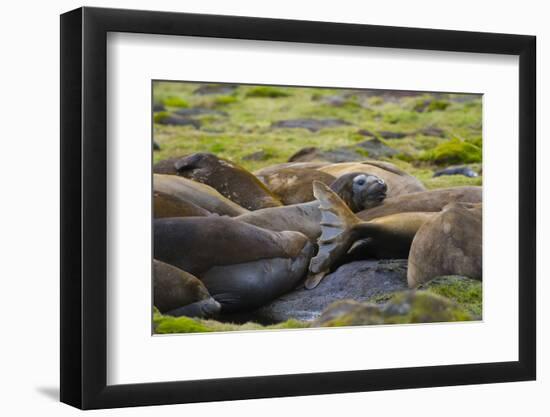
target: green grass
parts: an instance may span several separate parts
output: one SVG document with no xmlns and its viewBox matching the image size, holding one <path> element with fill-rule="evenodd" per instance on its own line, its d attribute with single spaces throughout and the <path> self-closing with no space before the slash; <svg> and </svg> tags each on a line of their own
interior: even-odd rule
<svg viewBox="0 0 550 417">
<path fill-rule="evenodd" d="M 189 106 L 188 102 L 179 97 L 175 96 L 168 96 L 163 99 L 163 104 L 168 107 L 172 107 L 185 108 Z"/>
<path fill-rule="evenodd" d="M 264 86 L 259 86 L 251 89 L 246 93 L 246 97 L 255 97 L 270 98 L 287 97 L 291 95 L 287 92 L 282 90 L 274 87 Z"/>
<path fill-rule="evenodd" d="M 426 151 L 420 155 L 419 159 L 423 161 L 428 161 L 440 165 L 448 165 L 470 163 L 479 163 L 482 159 L 482 152 L 481 148 L 471 143 L 472 142 L 463 141 L 457 138 L 454 138 L 450 140 L 439 144 L 433 149 Z"/>
<path fill-rule="evenodd" d="M 461 176 L 431 178 L 434 171 L 440 168 L 440 164 L 459 162 L 479 162 L 481 157 L 482 117 L 480 98 L 464 103 L 452 102 L 452 94 L 436 100 L 429 93 L 419 97 L 406 97 L 395 100 L 388 100 L 383 97 L 363 97 L 359 94 L 349 94 L 347 101 L 351 105 L 335 106 L 327 104 L 324 99 L 333 96 L 343 96 L 348 90 L 316 88 L 300 88 L 257 86 L 240 86 L 231 95 L 201 96 L 192 94 L 200 84 L 187 83 L 155 82 L 153 92 L 155 102 L 166 103 L 168 97 L 178 97 L 190 107 L 219 108 L 228 113 L 229 117 L 201 117 L 202 126 L 200 130 L 187 126 L 173 126 L 154 124 L 154 137 L 162 150 L 154 154 L 155 162 L 170 157 L 202 151 L 209 151 L 234 161 L 251 171 L 270 165 L 287 161 L 290 156 L 304 147 L 314 146 L 325 149 L 352 145 L 368 138 L 357 134 L 357 130 L 404 132 L 408 134 L 405 138 L 385 140 L 387 145 L 396 149 L 401 155 L 388 159 L 422 180 L 428 188 L 436 188 L 461 185 L 481 185 L 482 177 L 472 179 Z M 270 129 L 271 123 L 276 121 L 297 118 L 338 118 L 353 124 L 318 131 L 313 133 L 303 129 Z M 414 104 L 420 100 L 442 101 L 452 103 L 444 109 L 419 113 L 414 110 Z M 416 132 L 427 127 L 437 127 L 443 130 L 447 138 L 431 137 Z M 246 160 L 245 156 L 263 150 L 266 156 L 260 160 Z M 174 108 L 167 106 L 167 112 L 155 117 L 166 117 Z M 277 98 L 270 98 L 269 94 L 276 94 Z"/>
</svg>

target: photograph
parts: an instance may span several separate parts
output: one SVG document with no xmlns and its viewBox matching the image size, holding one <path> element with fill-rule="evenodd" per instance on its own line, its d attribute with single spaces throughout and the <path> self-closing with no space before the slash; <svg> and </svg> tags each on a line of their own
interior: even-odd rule
<svg viewBox="0 0 550 417">
<path fill-rule="evenodd" d="M 152 330 L 155 335 L 168 334 L 322 328 L 354 326 L 482 321 L 482 161 L 482 127 L 483 95 L 473 92 L 439 92 L 244 84 L 180 80 L 153 80 L 151 85 L 153 217 L 152 307 Z"/>
</svg>

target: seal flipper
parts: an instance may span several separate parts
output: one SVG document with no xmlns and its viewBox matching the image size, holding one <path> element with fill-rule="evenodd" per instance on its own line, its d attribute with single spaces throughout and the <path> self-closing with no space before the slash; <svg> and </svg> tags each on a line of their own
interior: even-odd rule
<svg viewBox="0 0 550 417">
<path fill-rule="evenodd" d="M 311 259 L 309 267 L 309 275 L 305 283 L 306 288 L 311 289 L 316 287 L 330 268 L 336 259 L 345 254 L 354 242 L 354 227 L 361 222 L 353 213 L 340 197 L 327 186 L 321 182 L 315 181 L 313 184 L 313 191 L 314 195 L 319 202 L 319 208 L 321 212 L 321 234 L 317 241 L 319 248 L 317 255 Z"/>
</svg>

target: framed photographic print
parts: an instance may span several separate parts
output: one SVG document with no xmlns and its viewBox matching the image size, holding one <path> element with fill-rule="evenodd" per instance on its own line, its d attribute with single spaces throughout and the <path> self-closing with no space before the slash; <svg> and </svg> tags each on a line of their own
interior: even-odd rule
<svg viewBox="0 0 550 417">
<path fill-rule="evenodd" d="M 536 376 L 535 327 L 535 38 L 530 36 L 145 11 L 82 8 L 61 15 L 61 401 L 85 409 L 531 380 Z"/>
</svg>

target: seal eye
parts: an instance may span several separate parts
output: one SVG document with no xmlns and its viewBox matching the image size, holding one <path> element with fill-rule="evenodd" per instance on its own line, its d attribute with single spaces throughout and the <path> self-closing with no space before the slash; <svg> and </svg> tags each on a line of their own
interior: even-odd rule
<svg viewBox="0 0 550 417">
<path fill-rule="evenodd" d="M 358 179 L 360 180 L 356 181 L 357 184 L 361 186 L 365 185 L 365 180 L 363 179 Z"/>
</svg>

